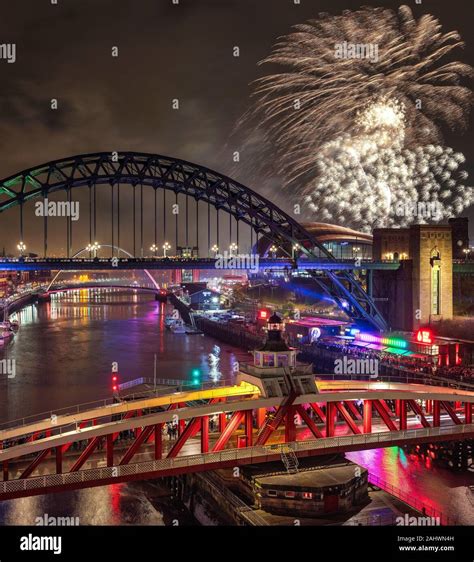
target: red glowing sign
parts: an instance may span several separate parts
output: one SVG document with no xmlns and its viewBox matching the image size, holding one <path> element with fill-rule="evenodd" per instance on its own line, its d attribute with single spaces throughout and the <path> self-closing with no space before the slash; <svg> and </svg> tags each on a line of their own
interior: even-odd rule
<svg viewBox="0 0 474 562">
<path fill-rule="evenodd" d="M 259 313 L 259 319 L 260 319 L 264 320 L 268 318 L 268 311 L 266 310 L 260 310 Z"/>
<path fill-rule="evenodd" d="M 425 329 L 421 329 L 416 332 L 416 340 L 421 343 L 428 344 L 432 344 L 433 342 L 433 334 L 431 330 Z"/>
</svg>

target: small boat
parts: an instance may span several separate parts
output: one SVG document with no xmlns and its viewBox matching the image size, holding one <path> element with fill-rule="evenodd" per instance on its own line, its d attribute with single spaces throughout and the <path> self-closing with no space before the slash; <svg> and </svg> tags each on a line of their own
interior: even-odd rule
<svg viewBox="0 0 474 562">
<path fill-rule="evenodd" d="M 170 327 L 171 331 L 175 334 L 186 334 L 186 331 L 184 323 L 181 319 L 179 319 L 174 321 L 174 322 Z"/>
</svg>

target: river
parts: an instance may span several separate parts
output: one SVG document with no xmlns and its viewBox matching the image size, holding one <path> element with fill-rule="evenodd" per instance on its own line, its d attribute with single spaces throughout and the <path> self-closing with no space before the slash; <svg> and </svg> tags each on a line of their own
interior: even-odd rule
<svg viewBox="0 0 474 562">
<path fill-rule="evenodd" d="M 164 327 L 164 317 L 172 309 L 144 294 L 103 289 L 77 291 L 55 295 L 50 303 L 28 306 L 19 313 L 21 327 L 14 340 L 0 352 L 0 357 L 15 361 L 15 378 L 9 378 L 3 375 L 0 381 L 0 423 L 68 406 L 111 397 L 111 364 L 118 361 L 121 383 L 141 377 L 153 377 L 155 353 L 157 357 L 157 378 L 190 380 L 194 371 L 198 368 L 202 382 L 231 379 L 233 362 L 249 357 L 241 350 L 203 335 L 174 335 Z M 79 518 L 80 524 L 162 524 L 177 517 L 189 522 L 185 515 L 179 512 L 180 506 L 170 505 L 160 489 L 154 483 L 131 483 L 0 502 L 0 524 L 34 524 L 37 517 L 47 514 L 54 517 L 70 516 Z"/>
</svg>

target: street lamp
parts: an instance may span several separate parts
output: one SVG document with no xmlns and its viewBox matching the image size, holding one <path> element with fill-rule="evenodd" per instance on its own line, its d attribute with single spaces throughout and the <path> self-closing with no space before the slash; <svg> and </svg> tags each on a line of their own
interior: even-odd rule
<svg viewBox="0 0 474 562">
<path fill-rule="evenodd" d="M 23 241 L 20 241 L 18 245 L 17 246 L 18 251 L 19 249 L 20 255 L 21 256 L 23 256 L 24 251 L 26 250 L 26 246 Z"/>
<path fill-rule="evenodd" d="M 300 245 L 298 243 L 294 243 L 292 247 L 292 256 L 294 259 L 296 252 L 300 249 Z"/>
<path fill-rule="evenodd" d="M 150 248 L 150 249 L 154 254 L 155 257 L 156 255 L 156 253 L 158 249 L 158 246 L 155 244 L 153 244 Z"/>
<path fill-rule="evenodd" d="M 171 245 L 167 242 L 166 241 L 163 245 L 163 257 L 167 258 L 167 251 L 171 249 Z"/>
<path fill-rule="evenodd" d="M 92 243 L 94 244 L 88 244 L 88 246 L 86 248 L 87 252 L 88 250 L 91 255 L 93 253 L 95 259 L 97 256 L 97 254 L 98 250 L 102 247 L 96 242 Z"/>
<path fill-rule="evenodd" d="M 275 245 L 272 245 L 269 250 L 270 250 L 271 254 L 272 252 L 272 256 L 275 260 L 276 256 L 277 248 Z"/>
<path fill-rule="evenodd" d="M 219 249 L 217 245 L 218 244 L 214 244 L 211 248 L 211 251 L 214 252 L 215 256 L 216 258 L 219 251 Z"/>
<path fill-rule="evenodd" d="M 462 250 L 465 255 L 465 259 L 467 262 L 469 254 L 471 250 L 469 249 L 471 248 L 466 248 Z"/>
<path fill-rule="evenodd" d="M 231 256 L 235 250 L 236 252 L 238 248 L 238 247 L 236 243 L 231 243 L 229 247 L 230 253 Z"/>
</svg>

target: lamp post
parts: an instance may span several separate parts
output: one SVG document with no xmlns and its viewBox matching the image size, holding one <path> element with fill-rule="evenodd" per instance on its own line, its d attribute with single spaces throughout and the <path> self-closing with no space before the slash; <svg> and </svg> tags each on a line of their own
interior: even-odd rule
<svg viewBox="0 0 474 562">
<path fill-rule="evenodd" d="M 219 249 L 217 245 L 218 244 L 214 244 L 211 248 L 211 252 L 214 252 L 215 256 L 213 257 L 217 257 L 218 251 L 219 253 Z"/>
<path fill-rule="evenodd" d="M 156 253 L 158 249 L 158 246 L 155 244 L 153 244 L 150 248 L 150 249 L 153 253 L 153 254 L 156 258 Z"/>
<path fill-rule="evenodd" d="M 277 258 L 276 257 L 277 247 L 274 245 L 272 245 L 269 250 L 272 254 L 273 259 Z"/>
<path fill-rule="evenodd" d="M 167 250 L 168 252 L 171 248 L 171 245 L 167 242 L 166 241 L 163 245 L 163 257 L 167 258 Z"/>
<path fill-rule="evenodd" d="M 86 248 L 87 251 L 89 251 L 90 255 L 91 258 L 93 253 L 94 254 L 94 258 L 97 258 L 97 254 L 98 250 L 102 247 L 96 242 L 92 243 L 94 244 L 88 244 L 88 246 Z"/>
<path fill-rule="evenodd" d="M 237 251 L 238 247 L 236 243 L 231 243 L 229 247 L 230 253 L 231 257 L 232 256 L 234 251 Z"/>
<path fill-rule="evenodd" d="M 17 246 L 17 250 L 18 249 L 20 253 L 20 257 L 22 257 L 25 250 L 26 250 L 26 246 L 23 241 L 20 241 Z"/>
<path fill-rule="evenodd" d="M 298 243 L 294 243 L 292 247 L 292 258 L 294 259 L 298 250 L 300 249 L 300 245 Z"/>
</svg>

